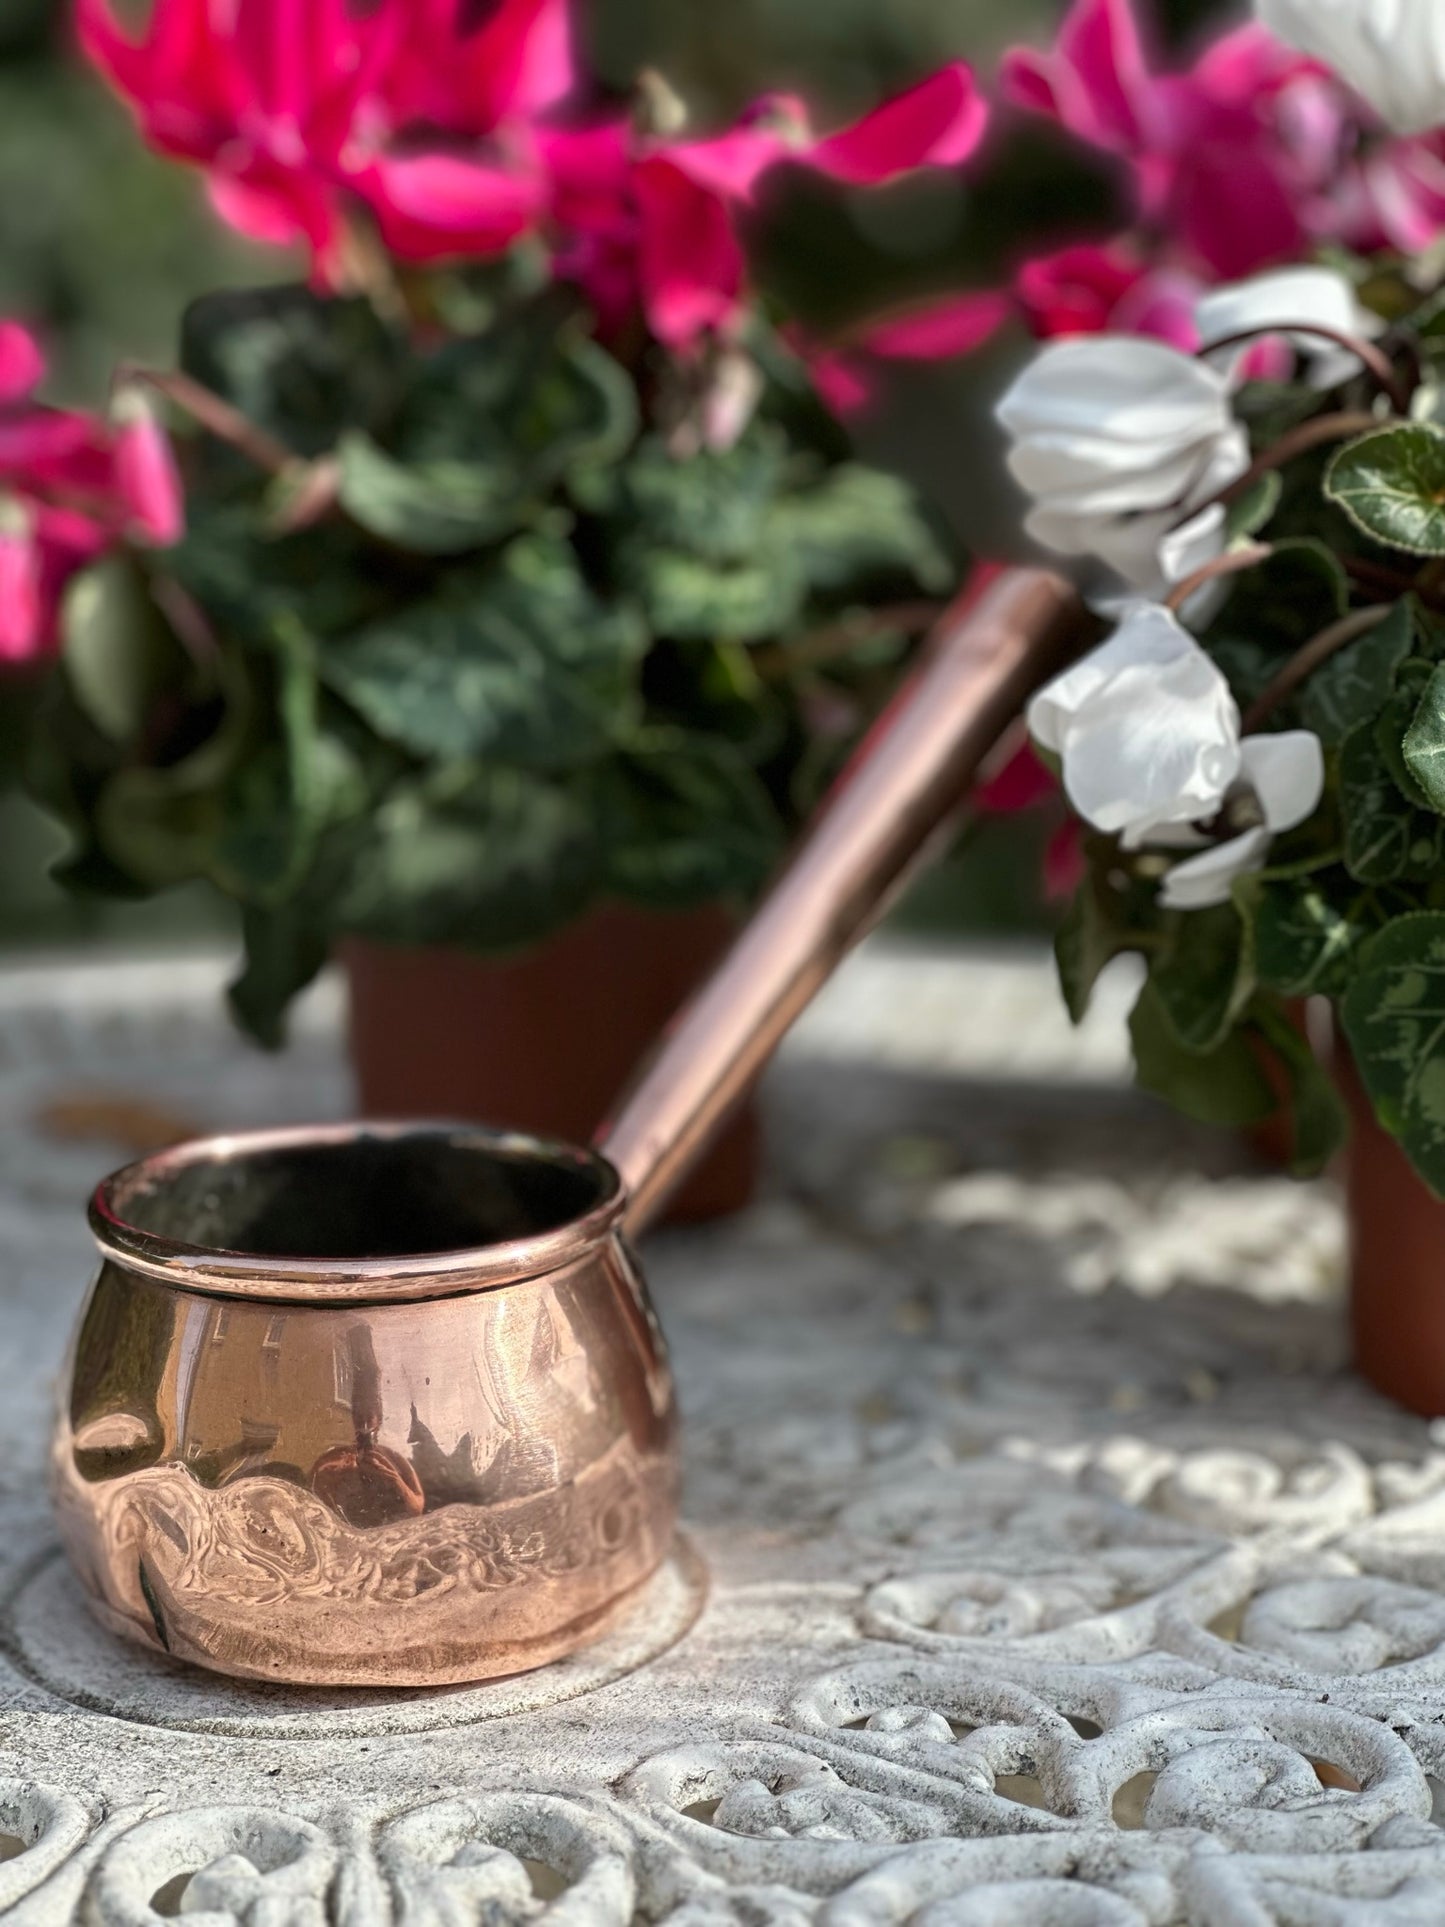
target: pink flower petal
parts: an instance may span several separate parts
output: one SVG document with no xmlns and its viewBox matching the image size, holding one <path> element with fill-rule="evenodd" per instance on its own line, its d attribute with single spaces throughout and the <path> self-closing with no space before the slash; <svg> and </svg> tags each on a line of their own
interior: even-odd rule
<svg viewBox="0 0 1445 1927">
<path fill-rule="evenodd" d="M 386 91 L 396 125 L 426 122 L 454 136 L 487 136 L 507 119 L 529 120 L 557 106 L 573 92 L 576 80 L 568 0 L 504 0 L 487 10 L 471 0 L 383 0 L 404 29 Z"/>
<path fill-rule="evenodd" d="M 1143 143 L 1159 118 L 1153 82 L 1130 0 L 1076 0 L 1060 31 L 1055 51 L 1046 55 L 1018 48 L 1006 55 L 999 74 L 1004 95 L 1018 104 L 1048 116 L 1090 143 L 1115 151 L 1129 152 Z"/>
<path fill-rule="evenodd" d="M 883 359 L 928 361 L 953 358 L 970 352 L 996 333 L 1011 317 L 1015 308 L 1010 294 L 996 291 L 977 291 L 932 301 L 910 312 L 856 331 L 853 337 L 856 345 Z"/>
<path fill-rule="evenodd" d="M 306 240 L 306 228 L 287 199 L 278 193 L 254 186 L 233 176 L 212 173 L 206 181 L 207 198 L 221 219 L 238 232 L 253 240 L 272 245 L 288 247 Z"/>
<path fill-rule="evenodd" d="M 544 207 L 543 185 L 536 176 L 439 153 L 378 159 L 357 185 L 375 211 L 385 244 L 403 260 L 421 262 L 465 256 L 484 257 L 501 253 L 535 222 Z"/>
<path fill-rule="evenodd" d="M 1057 779 L 1038 757 L 1031 743 L 1025 738 L 1015 753 L 991 780 L 981 785 L 974 796 L 977 807 L 991 814 L 1018 814 L 1052 800 L 1060 794 Z"/>
<path fill-rule="evenodd" d="M 761 175 L 784 159 L 809 159 L 812 153 L 806 108 L 796 97 L 775 95 L 754 103 L 741 123 L 724 134 L 709 139 L 660 143 L 653 151 L 667 159 L 700 186 L 724 198 L 745 201 L 751 198 Z"/>
<path fill-rule="evenodd" d="M 89 415 L 34 406 L 15 415 L 0 414 L 0 480 L 38 486 L 67 483 L 82 489 L 104 484 L 109 472 L 108 444 L 102 425 Z"/>
<path fill-rule="evenodd" d="M 1222 280 L 1241 279 L 1265 267 L 1298 259 L 1308 240 L 1293 194 L 1266 154 L 1245 144 L 1242 134 L 1221 130 L 1213 140 L 1201 142 L 1192 156 L 1189 170 L 1178 177 L 1168 217 L 1193 254 Z"/>
<path fill-rule="evenodd" d="M 850 127 L 816 142 L 807 157 L 810 164 L 840 181 L 863 185 L 884 183 L 920 166 L 952 166 L 962 163 L 977 147 L 987 125 L 988 107 L 980 94 L 971 67 L 960 61 L 946 66 L 911 89 L 877 108 Z"/>
<path fill-rule="evenodd" d="M 105 552 L 114 542 L 114 530 L 95 518 L 77 510 L 42 503 L 33 505 L 34 521 L 41 554 L 49 572 L 66 575 Z"/>
<path fill-rule="evenodd" d="M 14 665 L 29 661 L 41 653 L 47 627 L 39 549 L 27 518 L 17 506 L 0 503 L 0 662 Z"/>
<path fill-rule="evenodd" d="M 569 0 L 503 0 L 467 48 L 469 71 L 492 76 L 490 91 L 498 120 L 508 113 L 531 118 L 558 105 L 573 93 L 576 83 Z"/>
<path fill-rule="evenodd" d="M 689 348 L 702 334 L 726 326 L 738 312 L 745 280 L 745 262 L 725 201 L 698 185 L 669 159 L 655 157 L 640 164 L 634 171 L 634 185 L 642 220 L 640 276 L 642 298 L 650 327 L 659 340 L 674 348 Z"/>
<path fill-rule="evenodd" d="M 1018 272 L 1015 283 L 1019 300 L 1032 331 L 1041 338 L 1108 331 L 1119 304 L 1143 278 L 1143 269 L 1132 254 L 1121 248 L 1082 244 L 1028 260 Z"/>
<path fill-rule="evenodd" d="M 826 405 L 838 416 L 845 419 L 866 409 L 875 398 L 878 387 L 859 356 L 814 341 L 798 324 L 788 324 L 782 331 L 785 342 L 806 368 L 817 392 Z"/>
<path fill-rule="evenodd" d="M 1137 334 L 1166 342 L 1187 353 L 1195 353 L 1201 344 L 1194 310 L 1204 286 L 1199 277 L 1178 269 L 1164 268 L 1150 271 L 1122 297 L 1108 325 L 1112 331 Z"/>
<path fill-rule="evenodd" d="M 143 390 L 132 387 L 119 392 L 112 411 L 116 427 L 114 454 L 116 488 L 130 528 L 145 541 L 156 546 L 171 546 L 183 537 L 186 525 L 184 495 L 171 441 Z"/>
<path fill-rule="evenodd" d="M 43 379 L 46 368 L 45 358 L 38 342 L 27 328 L 13 320 L 0 321 L 0 406 L 9 406 L 27 399 Z"/>
</svg>

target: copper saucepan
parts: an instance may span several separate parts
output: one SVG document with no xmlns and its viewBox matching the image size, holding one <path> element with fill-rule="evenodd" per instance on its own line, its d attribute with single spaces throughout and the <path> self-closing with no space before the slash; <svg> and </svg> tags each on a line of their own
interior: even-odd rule
<svg viewBox="0 0 1445 1927">
<path fill-rule="evenodd" d="M 666 1556 L 676 1523 L 678 1472 L 674 1396 L 664 1345 L 631 1246 L 791 1024 L 943 826 L 1027 694 L 1065 659 L 1079 613 L 1071 590 L 1052 575 L 1018 570 L 944 621 L 914 677 L 834 791 L 803 847 L 711 982 L 684 1014 L 593 1150 L 475 1128 L 364 1123 L 226 1137 L 182 1145 L 128 1167 L 99 1185 L 89 1215 L 103 1261 L 80 1324 L 53 1452 L 54 1495 L 65 1543 L 98 1615 L 115 1631 L 186 1661 L 247 1678 L 339 1686 L 433 1686 L 495 1677 L 547 1663 L 599 1635 Z"/>
</svg>

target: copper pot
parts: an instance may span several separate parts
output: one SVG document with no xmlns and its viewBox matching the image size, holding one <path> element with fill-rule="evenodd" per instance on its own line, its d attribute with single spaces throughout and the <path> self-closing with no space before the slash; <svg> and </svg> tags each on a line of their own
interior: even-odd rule
<svg viewBox="0 0 1445 1927">
<path fill-rule="evenodd" d="M 124 1169 L 97 1188 L 90 1214 L 103 1264 L 80 1323 L 53 1451 L 54 1492 L 64 1540 L 97 1612 L 113 1630 L 181 1659 L 243 1677 L 335 1686 L 435 1686 L 507 1674 L 551 1661 L 592 1639 L 623 1611 L 665 1555 L 675 1528 L 678 1474 L 675 1407 L 666 1354 L 632 1247 L 787 1029 L 943 826 L 1026 695 L 1068 655 L 1079 606 L 1058 578 L 1019 570 L 942 625 L 921 668 L 837 787 L 803 848 L 592 1149 L 457 1125 L 355 1124 L 221 1138 L 179 1146 Z"/>
</svg>

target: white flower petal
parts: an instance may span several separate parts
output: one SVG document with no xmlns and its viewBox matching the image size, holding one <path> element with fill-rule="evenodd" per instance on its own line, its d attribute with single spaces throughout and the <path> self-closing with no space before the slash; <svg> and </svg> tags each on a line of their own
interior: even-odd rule
<svg viewBox="0 0 1445 1927">
<path fill-rule="evenodd" d="M 1166 908 L 1189 911 L 1213 907 L 1229 901 L 1234 880 L 1261 868 L 1266 858 L 1271 838 L 1268 830 L 1256 827 L 1224 843 L 1215 845 L 1175 866 L 1167 875 L 1161 888 L 1161 901 Z"/>
<path fill-rule="evenodd" d="M 1047 749 L 1060 750 L 1064 731 L 1106 692 L 1115 678 L 1128 669 L 1150 667 L 1165 669 L 1204 653 L 1169 610 L 1150 603 L 1136 601 L 1123 611 L 1119 625 L 1106 640 L 1061 673 L 1034 696 L 1027 711 L 1030 733 Z"/>
<path fill-rule="evenodd" d="M 1402 135 L 1420 134 L 1445 124 L 1445 9 L 1438 0 L 1256 0 L 1259 20 L 1282 40 L 1332 67 L 1338 76 L 1362 96 Z"/>
<path fill-rule="evenodd" d="M 1270 833 L 1285 832 L 1305 821 L 1316 809 L 1324 792 L 1325 776 L 1323 752 L 1319 737 L 1306 730 L 1250 737 L 1241 746 L 1241 778 L 1249 784 L 1258 800 Z"/>
<path fill-rule="evenodd" d="M 1078 813 L 1102 831 L 1128 833 L 1132 826 L 1189 822 L 1215 814 L 1239 773 L 1239 715 L 1224 678 L 1199 645 L 1167 610 L 1143 603 L 1129 611 L 1112 637 L 1034 697 L 1028 723 L 1038 742 L 1061 756 L 1064 787 Z"/>
<path fill-rule="evenodd" d="M 1316 335 L 1292 332 L 1289 324 L 1304 324 L 1369 340 L 1383 331 L 1384 322 L 1361 304 L 1350 281 L 1335 270 L 1312 265 L 1276 270 L 1209 292 L 1195 306 L 1196 321 L 1204 347 L 1249 333 L 1263 340 L 1267 331 L 1282 334 L 1305 359 L 1312 384 L 1320 388 L 1334 387 L 1359 371 L 1360 357 Z M 1208 356 L 1214 365 L 1234 375 L 1249 353 L 1251 343 L 1243 343 Z"/>
<path fill-rule="evenodd" d="M 1193 490 L 1212 457 L 1214 437 L 1162 454 L 1142 469 L 1136 451 L 1121 444 L 1057 435 L 1036 435 L 1012 448 L 1007 459 L 1010 470 L 1023 487 L 1049 505 L 1084 515 L 1164 507 L 1177 503 Z"/>
<path fill-rule="evenodd" d="M 1230 423 L 1228 385 L 1216 369 L 1166 344 L 1143 337 L 1099 335 L 1054 341 L 1039 351 L 998 405 L 998 418 L 1016 439 L 1054 430 L 1094 434 L 1151 445 L 1161 441 L 1191 440 Z"/>
<path fill-rule="evenodd" d="M 1182 544 L 1174 541 L 1176 530 L 1249 466 L 1247 435 L 1231 414 L 1228 375 L 1161 342 L 1136 337 L 1096 336 L 1053 342 L 1040 351 L 1000 403 L 997 415 L 1013 438 L 1008 467 L 1035 502 L 1027 524 L 1036 541 L 1062 555 L 1097 557 L 1125 582 L 1145 594 L 1161 595 L 1174 575 L 1174 563 L 1163 551 L 1201 552 L 1215 537 L 1214 528 L 1195 528 Z"/>
<path fill-rule="evenodd" d="M 1157 545 L 1157 562 L 1164 577 L 1170 585 L 1180 583 L 1224 551 L 1227 514 L 1223 504 L 1214 504 L 1187 522 L 1169 531 Z"/>
</svg>

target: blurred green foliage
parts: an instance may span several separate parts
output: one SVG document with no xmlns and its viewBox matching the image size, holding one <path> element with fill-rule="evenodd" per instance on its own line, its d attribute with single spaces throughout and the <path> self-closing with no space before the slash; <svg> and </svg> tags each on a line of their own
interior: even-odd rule
<svg viewBox="0 0 1445 1927">
<path fill-rule="evenodd" d="M 41 330 L 52 354 L 56 398 L 98 401 L 117 357 L 173 360 L 180 312 L 201 291 L 291 278 L 297 263 L 244 245 L 213 219 L 196 176 L 146 153 L 125 114 L 75 56 L 66 0 L 0 0 L 0 313 L 21 316 Z M 588 58 L 606 86 L 622 92 L 645 65 L 665 70 L 703 123 L 729 116 L 765 85 L 803 91 L 825 122 L 855 112 L 946 58 L 966 55 L 988 76 L 1004 43 L 1046 39 L 1065 10 L 1062 0 L 581 0 L 579 16 Z M 1109 175 L 1051 135 L 1025 128 L 966 178 L 917 179 L 865 199 L 798 178 L 782 181 L 759 236 L 762 271 L 790 300 L 825 324 L 875 305 L 950 286 L 985 284 L 1032 247 L 1110 219 Z M 976 547 L 998 543 L 1015 522 L 1008 493 L 997 485 L 989 405 L 1017 344 L 1007 344 L 964 367 L 906 371 L 864 443 L 867 455 L 910 473 Z M 97 907 L 68 904 L 43 877 L 60 837 L 13 798 L 0 796 L 0 934 L 74 935 L 96 927 Z M 1230 11 L 1218 0 L 1157 0 L 1156 18 L 1176 41 Z M 183 927 L 210 913 L 188 899 L 165 911 L 149 905 L 104 925 L 155 934 L 170 913 Z"/>
</svg>

